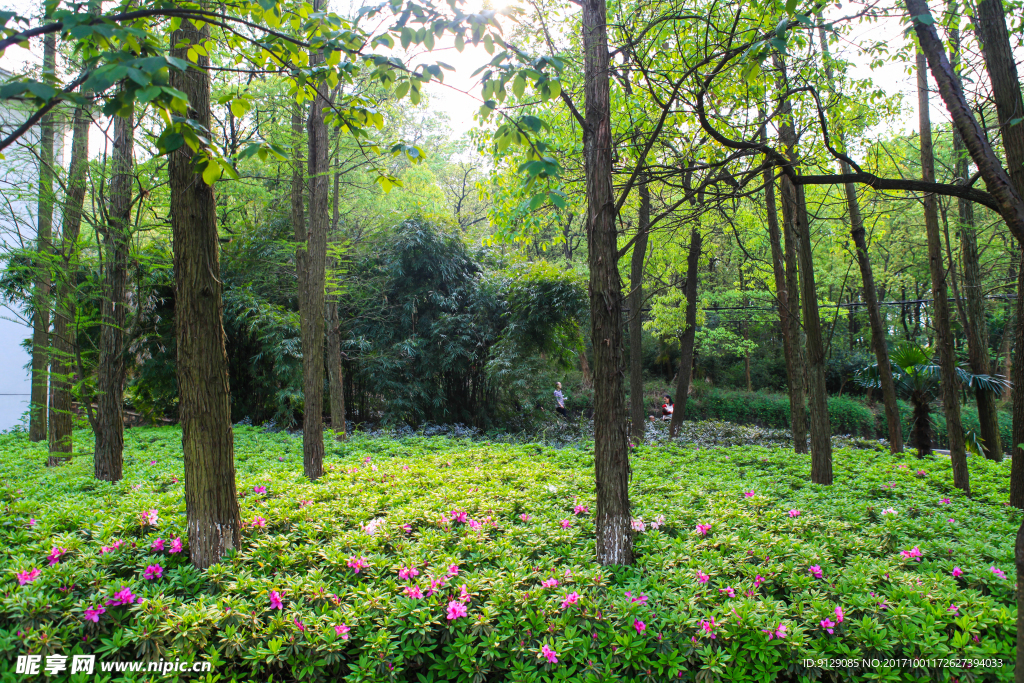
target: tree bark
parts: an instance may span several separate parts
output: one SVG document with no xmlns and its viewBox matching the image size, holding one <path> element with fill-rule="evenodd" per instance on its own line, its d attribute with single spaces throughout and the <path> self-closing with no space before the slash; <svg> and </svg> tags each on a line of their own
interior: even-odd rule
<svg viewBox="0 0 1024 683">
<path fill-rule="evenodd" d="M 1022 248 L 1024 244 L 1021 235 L 1024 231 L 1024 125 L 1010 123 L 1024 116 L 1024 100 L 1009 36 L 1003 4 L 998 0 L 980 0 L 974 19 L 975 32 L 980 42 L 992 88 L 1008 172 L 1009 188 L 1018 207 L 1016 212 L 1000 211 Z M 1010 504 L 1024 509 L 1024 449 L 1019 447 L 1024 441 L 1024 360 L 1024 287 L 1024 251 L 1018 269 L 1018 289 L 1015 307 L 1015 354 L 1010 371 L 1013 384 L 1012 398 L 1013 428 Z M 980 172 L 982 167 L 975 155 L 995 157 L 983 136 L 981 142 L 967 147 Z M 993 163 L 988 160 L 986 184 L 1002 182 L 993 168 Z M 937 48 L 930 42 L 935 57 L 933 70 L 941 67 L 941 42 Z M 964 121 L 956 126 L 963 137 L 971 131 L 970 121 Z M 1017 682 L 1024 683 L 1024 668 L 1018 659 Z M 958 83 L 950 83 L 950 98 L 956 99 Z M 1019 608 L 1024 611 L 1024 593 L 1018 591 Z M 1024 631 L 1018 630 L 1018 638 L 1024 638 Z M 1019 641 L 1018 658 L 1024 645 Z M 1017 231 L 1013 230 L 1012 223 L 1019 223 Z M 1007 353 L 1007 365 L 1012 363 Z M 931 53 L 928 62 L 933 63 Z"/>
<path fill-rule="evenodd" d="M 327 312 L 328 356 L 327 354 L 331 413 L 331 428 L 338 440 L 346 438 L 346 414 L 341 342 L 341 332 L 337 296 L 328 297 Z M 333 178 L 334 184 L 333 193 L 332 230 L 336 235 L 339 228 L 340 184 L 340 171 L 336 169 Z"/>
<path fill-rule="evenodd" d="M 29 439 L 33 442 L 45 441 L 47 436 L 48 358 L 50 315 L 51 268 L 53 211 L 53 190 L 55 119 L 54 113 L 50 111 L 41 118 L 39 126 L 39 182 L 38 189 L 36 247 L 38 256 L 35 269 L 35 280 L 33 292 L 33 325 L 31 371 L 31 389 L 29 419 Z M 43 81 L 52 81 L 55 76 L 56 46 L 56 35 L 51 33 L 44 37 Z"/>
<path fill-rule="evenodd" d="M 205 184 L 192 162 L 194 154 L 186 144 L 170 154 L 168 161 L 174 255 L 175 297 L 175 321 L 180 418 L 182 426 L 186 507 L 190 560 L 200 570 L 216 563 L 240 544 L 240 521 L 236 489 L 227 358 L 223 325 L 223 308 L 214 187 Z M 209 58 L 203 57 L 185 73 L 172 70 L 170 84 L 188 96 L 189 117 L 207 128 L 211 127 Z M 171 50 L 172 56 L 186 60 L 188 45 L 205 40 L 209 32 L 208 24 L 200 31 L 186 19 L 172 35 L 171 46 L 186 43 Z"/>
<path fill-rule="evenodd" d="M 934 194 L 924 194 L 923 201 L 933 299 L 934 328 L 941 372 L 940 388 L 948 435 L 950 455 L 955 485 L 970 496 L 970 489 L 963 431 L 957 394 L 959 385 L 956 370 L 956 359 L 951 330 L 947 287 L 936 199 Z M 918 88 L 918 104 L 920 127 L 922 178 L 927 182 L 934 180 L 934 160 L 930 121 L 927 70 L 924 55 L 919 52 L 917 58 Z"/>
<path fill-rule="evenodd" d="M 642 330 L 643 282 L 650 221 L 650 191 L 647 182 L 639 184 L 640 205 L 638 223 L 638 231 L 632 252 L 630 277 L 629 314 L 630 354 L 630 394 L 631 438 L 633 442 L 638 444 L 643 442 L 645 433 L 646 413 L 644 403 L 644 386 L 642 372 Z"/>
<path fill-rule="evenodd" d="M 693 359 L 696 327 L 696 316 L 698 285 L 699 261 L 702 248 L 702 235 L 698 229 L 692 229 L 687 261 L 687 276 L 685 286 L 685 301 L 686 305 L 685 322 L 686 326 L 680 339 L 681 345 L 681 353 L 676 392 L 676 407 L 671 418 L 669 432 L 670 438 L 674 438 L 685 416 L 685 409 L 687 404 Z"/>
<path fill-rule="evenodd" d="M 97 378 L 97 407 L 94 423 L 94 468 L 96 478 L 105 481 L 119 481 L 123 475 L 123 395 L 126 372 L 124 335 L 127 301 L 127 278 L 132 206 L 132 190 L 134 163 L 134 116 L 132 111 L 123 116 L 115 116 L 111 176 L 108 187 L 109 201 L 108 213 L 109 222 L 102 230 L 105 255 L 104 297 L 102 304 L 102 325 L 100 337 Z"/>
<path fill-rule="evenodd" d="M 299 274 L 299 301 L 301 342 L 303 355 L 303 388 L 304 400 L 303 423 L 303 460 L 305 476 L 314 481 L 323 475 L 324 446 L 323 433 L 323 412 L 326 252 L 329 219 L 328 194 L 329 171 L 328 162 L 329 144 L 323 110 L 330 105 L 323 91 L 327 84 L 316 83 L 318 95 L 311 104 L 307 122 L 308 150 L 309 216 L 308 230 L 298 239 L 297 255 L 301 255 L 302 268 Z M 310 68 L 324 60 L 323 52 L 310 52 Z M 322 7 L 322 0 L 314 4 L 315 9 Z"/>
<path fill-rule="evenodd" d="M 844 187 L 850 214 L 851 234 L 853 239 L 864 292 L 864 299 L 872 335 L 871 346 L 875 356 L 879 374 L 891 453 L 901 453 L 904 448 L 902 429 L 886 339 L 886 329 L 882 319 L 866 238 L 866 232 L 855 185 L 847 182 Z M 819 36 L 825 61 L 826 74 L 834 88 L 827 37 L 824 28 L 819 27 Z M 853 172 L 848 163 L 840 159 L 840 171 L 844 174 Z M 839 138 L 845 144 L 842 133 Z"/>
<path fill-rule="evenodd" d="M 56 283 L 55 306 L 50 377 L 51 389 L 49 424 L 49 467 L 71 460 L 73 449 L 72 387 L 75 375 L 75 336 L 74 321 L 76 313 L 74 281 L 78 263 L 78 242 L 86 188 L 88 135 L 91 121 L 88 110 L 81 105 L 74 110 L 72 148 L 63 213 L 59 277 Z"/>
<path fill-rule="evenodd" d="M 788 230 L 792 233 L 798 260 L 800 294 L 804 327 L 806 354 L 806 377 L 807 383 L 812 466 L 811 479 L 814 483 L 829 485 L 833 482 L 831 431 L 824 374 L 825 358 L 817 300 L 812 248 L 809 225 L 803 186 L 793 184 L 785 174 L 782 181 L 783 213 Z M 780 138 L 790 163 L 796 166 L 798 159 L 796 147 L 797 138 L 793 121 L 791 105 L 787 99 L 781 107 Z M 780 58 L 775 58 L 782 73 L 783 83 L 786 83 L 785 66 Z"/>
<path fill-rule="evenodd" d="M 789 275 L 787 271 L 787 261 L 781 243 L 782 239 L 778 217 L 773 170 L 767 167 L 762 173 L 765 186 L 765 201 L 772 257 L 772 261 L 786 369 L 790 412 L 790 421 L 795 451 L 803 453 L 807 450 L 806 421 L 801 364 L 799 355 L 799 312 L 793 309 L 790 302 Z M 762 143 L 767 138 L 762 129 Z"/>
<path fill-rule="evenodd" d="M 582 25 L 584 56 L 585 119 L 583 133 L 588 218 L 587 226 L 592 338 L 594 353 L 593 379 L 595 388 L 594 408 L 596 501 L 596 560 L 603 565 L 627 565 L 633 562 L 631 519 L 628 485 L 629 469 L 623 384 L 621 279 L 618 271 L 615 203 L 612 175 L 612 148 L 606 4 L 604 0 L 582 0 Z"/>
</svg>

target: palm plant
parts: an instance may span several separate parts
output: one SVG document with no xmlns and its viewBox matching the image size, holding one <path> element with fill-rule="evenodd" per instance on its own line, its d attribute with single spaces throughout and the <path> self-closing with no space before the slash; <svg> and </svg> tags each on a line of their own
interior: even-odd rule
<svg viewBox="0 0 1024 683">
<path fill-rule="evenodd" d="M 939 394 L 940 366 L 934 362 L 931 354 L 920 345 L 910 342 L 899 342 L 889 354 L 896 391 L 909 401 L 912 407 L 912 417 L 910 445 L 916 448 L 920 457 L 932 453 L 934 440 L 932 416 L 932 404 Z M 978 389 L 1000 394 L 1009 386 L 1009 382 L 1001 376 L 975 374 L 958 365 L 956 369 L 965 401 L 967 389 Z M 872 388 L 881 388 L 877 363 L 857 371 L 855 381 L 862 386 Z M 968 442 L 977 445 L 978 435 L 968 435 Z"/>
</svg>

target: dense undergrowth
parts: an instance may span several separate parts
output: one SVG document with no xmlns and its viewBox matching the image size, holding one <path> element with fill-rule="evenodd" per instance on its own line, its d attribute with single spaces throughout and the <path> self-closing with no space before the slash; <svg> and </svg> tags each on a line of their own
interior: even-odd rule
<svg viewBox="0 0 1024 683">
<path fill-rule="evenodd" d="M 879 449 L 839 449 L 835 454 L 836 485 L 826 489 L 808 483 L 809 458 L 785 449 L 755 445 L 727 448 L 648 446 L 634 450 L 632 481 L 638 559 L 633 568 L 607 569 L 593 564 L 594 507 L 591 453 L 584 447 L 565 448 L 440 437 L 356 437 L 328 445 L 327 474 L 315 484 L 302 479 L 301 438 L 243 426 L 236 429 L 236 453 L 244 530 L 240 551 L 203 574 L 188 566 L 180 441 L 177 428 L 133 429 L 126 433 L 125 481 L 112 485 L 94 481 L 87 456 L 61 468 L 45 469 L 44 446 L 28 444 L 23 435 L 1 435 L 0 680 L 28 680 L 13 672 L 16 655 L 94 653 L 102 660 L 210 660 L 220 681 L 530 681 L 1011 680 L 1016 618 L 1012 546 L 1020 512 L 1004 506 L 1010 464 L 971 458 L 973 501 L 953 489 L 948 459 L 895 458 Z M 822 669 L 804 659 L 903 658 L 1001 660 L 1002 666 L 945 667 L 937 665 Z M 99 673 L 70 680 L 112 680 Z"/>
</svg>

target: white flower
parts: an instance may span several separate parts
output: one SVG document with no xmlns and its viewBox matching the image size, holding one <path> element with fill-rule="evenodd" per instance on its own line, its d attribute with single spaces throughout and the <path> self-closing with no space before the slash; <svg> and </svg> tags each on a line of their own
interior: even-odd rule
<svg viewBox="0 0 1024 683">
<path fill-rule="evenodd" d="M 381 517 L 382 518 L 376 518 L 365 524 L 360 523 L 360 528 L 368 535 L 373 536 L 385 525 L 385 518 Z"/>
<path fill-rule="evenodd" d="M 666 522 L 664 515 L 658 515 L 654 521 L 651 524 L 652 529 L 657 529 Z"/>
<path fill-rule="evenodd" d="M 896 515 L 897 511 L 893 508 L 889 507 L 891 508 L 887 508 L 882 511 L 882 515 Z"/>
</svg>

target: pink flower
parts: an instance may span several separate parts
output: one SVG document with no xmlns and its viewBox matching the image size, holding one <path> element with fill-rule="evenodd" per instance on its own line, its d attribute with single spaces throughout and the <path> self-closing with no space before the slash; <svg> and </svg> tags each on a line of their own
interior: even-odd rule
<svg viewBox="0 0 1024 683">
<path fill-rule="evenodd" d="M 54 546 L 51 551 L 48 557 L 49 561 L 49 566 L 54 566 L 52 565 L 58 564 L 62 557 L 67 554 L 68 550 L 66 548 Z"/>
<path fill-rule="evenodd" d="M 404 594 L 408 597 L 419 599 L 423 598 L 423 594 L 418 586 L 407 586 L 403 588 Z"/>
<path fill-rule="evenodd" d="M 260 516 L 256 516 L 252 522 L 252 526 L 256 528 L 265 528 L 266 524 L 266 519 Z"/>
<path fill-rule="evenodd" d="M 651 524 L 652 529 L 657 529 L 661 526 L 665 524 L 666 519 L 664 515 L 658 515 L 655 519 Z"/>
<path fill-rule="evenodd" d="M 482 525 L 477 521 L 473 519 L 469 519 L 468 524 L 470 528 L 475 530 L 480 529 Z"/>
<path fill-rule="evenodd" d="M 769 641 L 775 638 L 784 639 L 787 634 L 787 627 L 781 624 L 773 631 L 770 629 L 762 629 L 762 632 L 767 633 Z"/>
<path fill-rule="evenodd" d="M 283 601 L 282 603 L 281 595 L 279 591 L 270 591 L 269 596 L 269 603 L 271 609 L 283 609 Z"/>
<path fill-rule="evenodd" d="M 157 461 L 156 460 L 152 460 L 148 463 L 151 465 L 156 465 L 157 463 Z"/>
<path fill-rule="evenodd" d="M 791 509 L 788 513 L 789 517 L 794 518 L 798 517 L 801 515 L 801 511 L 798 509 Z"/>
<path fill-rule="evenodd" d="M 300 508 L 308 506 L 312 504 L 312 500 L 300 500 L 299 502 Z"/>
<path fill-rule="evenodd" d="M 571 520 L 568 519 L 564 519 L 560 521 L 560 525 L 562 529 L 566 529 L 571 528 L 572 524 Z"/>
<path fill-rule="evenodd" d="M 748 498 L 752 498 L 755 494 L 754 490 L 750 490 L 745 492 L 744 491 L 744 496 Z"/>
<path fill-rule="evenodd" d="M 902 556 L 909 559 L 922 557 L 923 555 L 922 551 L 920 551 L 919 547 L 915 546 L 913 549 L 901 551 Z"/>
<path fill-rule="evenodd" d="M 521 513 L 520 518 L 524 523 L 529 521 L 532 517 L 526 513 Z"/>
<path fill-rule="evenodd" d="M 844 614 L 843 609 L 840 605 L 835 608 L 836 622 L 841 624 L 844 620 Z"/>
<path fill-rule="evenodd" d="M 546 658 L 548 662 L 553 664 L 558 662 L 557 653 L 545 644 L 541 650 L 542 655 Z"/>
<path fill-rule="evenodd" d="M 699 570 L 698 570 L 696 574 L 697 582 L 702 584 L 706 584 L 709 579 L 709 575 Z"/>
<path fill-rule="evenodd" d="M 468 517 L 466 512 L 460 511 L 450 511 L 450 517 L 451 521 L 455 521 L 461 523 L 466 523 Z"/>
<path fill-rule="evenodd" d="M 646 627 L 645 623 L 639 620 L 635 619 L 634 622 L 634 627 L 638 634 L 644 631 Z"/>
<path fill-rule="evenodd" d="M 165 543 L 163 539 L 157 538 L 152 542 L 151 548 L 155 551 L 159 552 L 164 550 Z"/>
<path fill-rule="evenodd" d="M 720 587 L 719 592 L 727 595 L 731 598 L 735 598 L 735 592 L 734 588 L 730 586 L 731 587 L 721 588 Z"/>
<path fill-rule="evenodd" d="M 833 628 L 836 624 L 831 621 L 830 619 L 826 618 L 820 622 L 821 627 L 825 629 L 829 634 L 834 634 Z"/>
<path fill-rule="evenodd" d="M 468 614 L 466 607 L 461 602 L 454 600 L 449 602 L 447 610 L 447 620 L 454 620 L 462 617 L 466 617 Z"/>
<path fill-rule="evenodd" d="M 639 596 L 633 597 L 630 591 L 625 592 L 626 597 L 630 597 L 632 603 L 637 603 L 642 605 L 646 604 L 648 600 L 648 596 L 641 594 Z"/>
<path fill-rule="evenodd" d="M 640 518 L 634 518 L 631 523 L 632 529 L 637 532 L 641 532 L 645 531 L 646 526 L 641 516 Z"/>
<path fill-rule="evenodd" d="M 296 627 L 300 632 L 304 632 L 306 627 L 305 627 L 304 623 L 300 621 L 297 617 L 293 617 L 293 622 Z"/>
<path fill-rule="evenodd" d="M 964 572 L 957 566 L 958 567 L 954 567 L 952 571 L 952 575 L 954 578 L 962 576 Z"/>
<path fill-rule="evenodd" d="M 572 592 L 567 595 L 563 600 L 561 606 L 562 609 L 565 609 L 571 605 L 578 604 L 579 600 L 579 594 L 576 592 Z"/>
<path fill-rule="evenodd" d="M 176 537 L 171 540 L 171 546 L 169 551 L 171 554 L 178 553 L 183 551 L 183 543 L 181 539 Z"/>
<path fill-rule="evenodd" d="M 254 492 L 258 494 L 265 494 L 267 490 L 265 485 L 259 485 L 253 487 Z"/>
<path fill-rule="evenodd" d="M 896 515 L 897 511 L 893 508 L 889 507 L 891 508 L 887 508 L 882 511 L 882 515 Z"/>
<path fill-rule="evenodd" d="M 940 500 L 940 504 L 950 504 L 951 502 L 952 501 L 948 498 L 943 498 L 941 499 Z"/>
<path fill-rule="evenodd" d="M 147 580 L 152 580 L 162 578 L 162 574 L 163 570 L 159 564 L 156 564 L 147 566 L 142 577 Z"/>
<path fill-rule="evenodd" d="M 589 512 L 589 507 L 581 505 L 576 505 L 573 510 L 575 515 L 586 514 Z"/>
<path fill-rule="evenodd" d="M 156 526 L 158 523 L 158 511 L 155 509 L 151 509 L 151 510 L 141 513 L 141 523 L 144 525 L 148 524 L 149 525 Z"/>
<path fill-rule="evenodd" d="M 755 589 L 760 587 L 759 586 L 767 580 L 763 576 L 757 575 L 755 579 Z"/>
<path fill-rule="evenodd" d="M 89 608 L 84 611 L 84 616 L 85 620 L 95 622 L 93 623 L 98 623 L 100 615 L 106 612 L 105 608 L 101 606 L 98 607 L 94 605 L 92 608 Z"/>
<path fill-rule="evenodd" d="M 1006 577 L 1005 573 L 1001 570 L 991 565 L 990 570 L 991 572 L 1001 579 L 1005 579 Z"/>
<path fill-rule="evenodd" d="M 343 623 L 342 624 L 333 626 L 337 635 L 339 636 L 344 640 L 348 640 L 349 638 L 348 632 L 352 629 Z"/>
<path fill-rule="evenodd" d="M 117 539 L 113 544 L 109 546 L 105 546 L 101 547 L 100 552 L 101 556 L 103 554 L 109 553 L 123 545 L 123 541 Z"/>
<path fill-rule="evenodd" d="M 808 570 L 815 578 L 822 579 L 822 571 L 819 565 L 813 565 Z"/>
<path fill-rule="evenodd" d="M 420 574 L 419 570 L 418 570 L 413 567 L 403 567 L 399 570 L 398 575 L 401 580 L 408 580 L 414 578 Z"/>
<path fill-rule="evenodd" d="M 347 566 L 353 569 L 355 573 L 359 573 L 361 569 L 365 568 L 369 566 L 364 557 L 360 557 L 352 556 L 347 562 Z"/>
<path fill-rule="evenodd" d="M 136 598 L 128 587 L 122 586 L 121 590 L 115 593 L 112 599 L 107 600 L 105 604 L 115 606 L 132 604 L 135 602 Z"/>
<path fill-rule="evenodd" d="M 34 518 L 30 518 L 30 519 L 27 524 L 28 524 L 29 527 L 35 526 L 37 523 L 37 522 Z"/>
<path fill-rule="evenodd" d="M 958 606 L 952 604 L 948 607 L 947 611 L 956 614 L 958 613 Z"/>
<path fill-rule="evenodd" d="M 17 573 L 17 578 L 20 585 L 26 585 L 32 583 L 40 574 L 40 570 L 36 568 L 30 569 L 32 570 Z"/>
<path fill-rule="evenodd" d="M 543 588 L 550 588 L 559 585 L 559 581 L 554 578 L 543 580 L 541 584 Z"/>
<path fill-rule="evenodd" d="M 447 572 L 449 576 L 455 576 L 459 574 L 459 564 L 451 564 L 448 568 Z"/>
<path fill-rule="evenodd" d="M 409 524 L 405 524 L 400 527 L 406 534 L 411 533 L 413 529 L 411 525 Z"/>
<path fill-rule="evenodd" d="M 712 526 L 711 524 L 697 524 L 695 528 L 696 532 L 702 536 L 706 536 L 709 531 L 711 530 Z"/>
<path fill-rule="evenodd" d="M 714 630 L 717 625 L 713 617 L 709 620 L 703 620 L 700 622 L 700 626 L 711 639 L 715 639 L 717 637 Z"/>
</svg>

